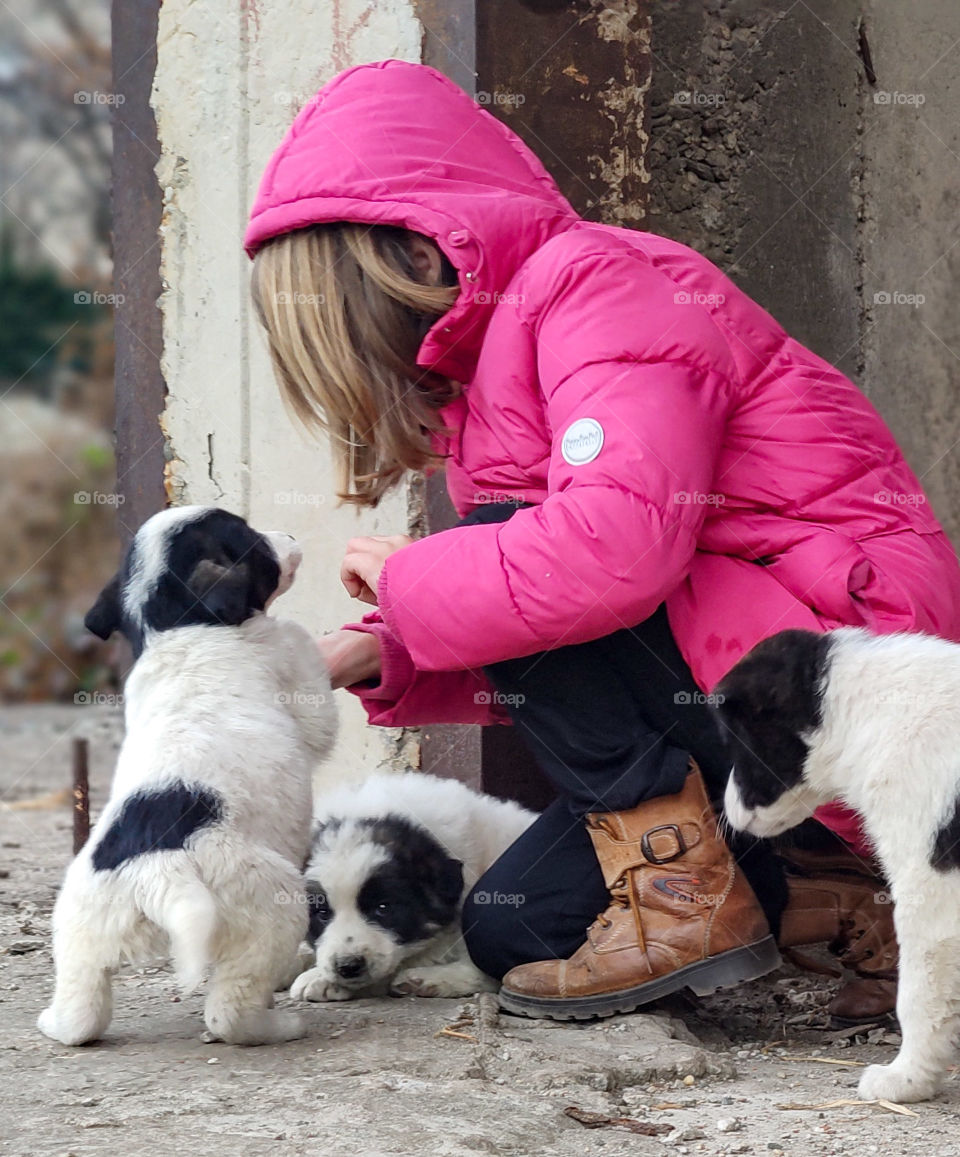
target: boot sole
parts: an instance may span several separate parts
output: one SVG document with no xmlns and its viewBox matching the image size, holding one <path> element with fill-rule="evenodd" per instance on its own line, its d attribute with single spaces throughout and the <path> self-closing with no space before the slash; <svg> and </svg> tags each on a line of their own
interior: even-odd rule
<svg viewBox="0 0 960 1157">
<path fill-rule="evenodd" d="M 632 1012 L 639 1007 L 687 986 L 698 996 L 710 995 L 718 990 L 760 978 L 780 966 L 781 959 L 774 937 L 768 936 L 757 942 L 693 963 L 666 975 L 628 989 L 578 998 L 554 998 L 523 995 L 501 988 L 498 999 L 503 1010 L 516 1015 L 556 1020 L 585 1020 Z"/>
</svg>

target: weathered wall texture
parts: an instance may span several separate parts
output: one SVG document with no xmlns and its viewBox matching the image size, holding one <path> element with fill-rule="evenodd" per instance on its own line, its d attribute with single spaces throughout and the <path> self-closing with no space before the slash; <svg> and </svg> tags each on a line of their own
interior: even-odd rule
<svg viewBox="0 0 960 1157">
<path fill-rule="evenodd" d="M 926 0 L 921 4 L 890 4 L 877 1 L 871 7 L 868 26 L 877 81 L 864 115 L 866 214 L 862 240 L 864 323 L 862 385 L 887 418 L 925 486 L 935 510 L 960 548 L 960 227 L 960 8 L 954 0 Z"/>
<path fill-rule="evenodd" d="M 578 0 L 574 3 L 520 5 L 517 0 L 487 0 L 477 6 L 478 71 L 477 99 L 519 134 L 541 159 L 566 197 L 585 217 L 613 224 L 636 225 L 642 222 L 646 180 L 646 107 L 650 75 L 649 43 L 650 9 L 638 0 Z"/>
<path fill-rule="evenodd" d="M 333 476 L 326 447 L 307 440 L 287 417 L 280 402 L 248 298 L 249 263 L 241 248 L 242 234 L 262 168 L 296 112 L 328 78 L 347 65 L 390 56 L 419 60 L 422 31 L 407 0 L 316 2 L 312 0 L 253 0 L 203 5 L 184 0 L 165 0 L 160 10 L 157 67 L 153 98 L 162 152 L 158 173 L 165 198 L 162 244 L 164 372 L 170 394 L 163 420 L 167 436 L 167 489 L 173 502 L 214 502 L 244 515 L 258 528 L 281 528 L 298 536 L 306 554 L 296 588 L 283 600 L 282 609 L 318 633 L 358 616 L 337 580 L 343 545 L 355 533 L 401 533 L 408 525 L 407 496 L 401 492 L 374 515 L 360 518 L 349 508 L 335 509 Z M 339 775 L 418 757 L 412 737 L 365 727 L 365 716 L 348 696 L 341 696 L 342 740 L 331 767 Z"/>
<path fill-rule="evenodd" d="M 650 176 L 647 227 L 689 243 L 714 260 L 794 334 L 858 382 L 891 425 L 954 541 L 960 544 L 960 391 L 960 318 L 955 307 L 960 260 L 956 234 L 960 140 L 955 95 L 960 78 L 960 11 L 953 0 L 928 0 L 919 6 L 850 1 L 685 0 L 653 7 Z"/>
</svg>

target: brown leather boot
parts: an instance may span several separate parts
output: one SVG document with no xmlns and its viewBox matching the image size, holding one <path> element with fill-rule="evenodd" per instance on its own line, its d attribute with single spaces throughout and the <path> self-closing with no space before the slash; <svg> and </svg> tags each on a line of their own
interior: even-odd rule
<svg viewBox="0 0 960 1157">
<path fill-rule="evenodd" d="M 872 1023 L 896 1011 L 898 949 L 893 918 L 893 906 L 878 867 L 860 860 L 851 853 L 838 852 L 826 855 L 794 849 L 782 854 L 787 861 L 789 900 L 783 915 L 779 943 L 782 949 L 826 943 L 840 963 L 856 975 L 842 986 L 827 1008 L 832 1018 L 840 1024 Z"/>
<path fill-rule="evenodd" d="M 716 821 L 699 771 L 694 765 L 680 793 L 647 801 L 629 811 L 588 815 L 587 825 L 611 898 L 611 905 L 589 928 L 586 941 L 569 960 L 552 960 L 517 966 L 505 976 L 499 997 L 501 1006 L 512 1013 L 557 1019 L 581 1019 L 627 1012 L 685 986 L 700 995 L 762 976 L 780 964 L 779 954 L 763 913 L 751 889 L 716 830 Z"/>
</svg>

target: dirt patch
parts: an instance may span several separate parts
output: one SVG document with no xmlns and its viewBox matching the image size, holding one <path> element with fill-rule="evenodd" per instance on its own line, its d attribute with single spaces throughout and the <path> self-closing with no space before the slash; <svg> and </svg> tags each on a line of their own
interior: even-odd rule
<svg viewBox="0 0 960 1157">
<path fill-rule="evenodd" d="M 906 1117 L 868 1104 L 786 1110 L 783 1105 L 818 1106 L 853 1097 L 860 1064 L 891 1059 L 898 1039 L 885 1025 L 850 1039 L 827 1029 L 823 1010 L 836 982 L 788 967 L 766 980 L 705 1000 L 676 998 L 648 1013 L 577 1026 L 497 1016 L 493 999 L 455 1001 L 406 998 L 307 1006 L 312 1036 L 285 1046 L 245 1049 L 202 1041 L 201 997 L 180 999 L 170 973 L 159 969 L 128 970 L 115 981 L 116 1016 L 104 1042 L 73 1051 L 44 1039 L 33 1026 L 52 989 L 49 913 L 70 848 L 70 811 L 61 809 L 0 811 L 0 994 L 4 1031 L 0 1046 L 0 1078 L 4 1092 L 0 1152 L 20 1157 L 203 1151 L 209 1157 L 270 1154 L 445 1155 L 500 1154 L 615 1155 L 678 1154 L 927 1154 L 953 1152 L 959 1094 L 954 1073 L 943 1096 Z M 0 799 L 18 801 L 62 787 L 69 774 L 69 739 L 76 733 L 90 736 L 94 809 L 104 800 L 120 726 L 114 711 L 96 707 L 20 709 L 0 712 L 4 758 Z"/>
</svg>

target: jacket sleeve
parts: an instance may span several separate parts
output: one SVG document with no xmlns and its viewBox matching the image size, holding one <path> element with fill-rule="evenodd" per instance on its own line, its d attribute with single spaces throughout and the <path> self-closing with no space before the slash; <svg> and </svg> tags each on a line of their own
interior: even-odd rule
<svg viewBox="0 0 960 1157">
<path fill-rule="evenodd" d="M 450 529 L 419 541 L 389 557 L 377 591 L 382 618 L 422 670 L 471 668 L 597 638 L 645 620 L 684 577 L 693 556 L 705 511 L 716 501 L 714 482 L 735 371 L 728 347 L 705 310 L 647 262 L 618 255 L 589 258 L 560 272 L 538 313 L 527 320 L 536 342 L 539 381 L 552 440 L 547 497 L 540 506 L 520 510 L 506 523 Z"/>
<path fill-rule="evenodd" d="M 489 724 L 510 724 L 507 713 L 483 672 L 468 670 L 429 672 L 418 671 L 405 647 L 392 634 L 375 611 L 365 616 L 361 623 L 349 624 L 344 628 L 375 634 L 380 647 L 381 677 L 378 682 L 361 682 L 345 688 L 359 698 L 367 714 L 369 723 L 380 726 L 415 726 L 450 723 Z"/>
</svg>

